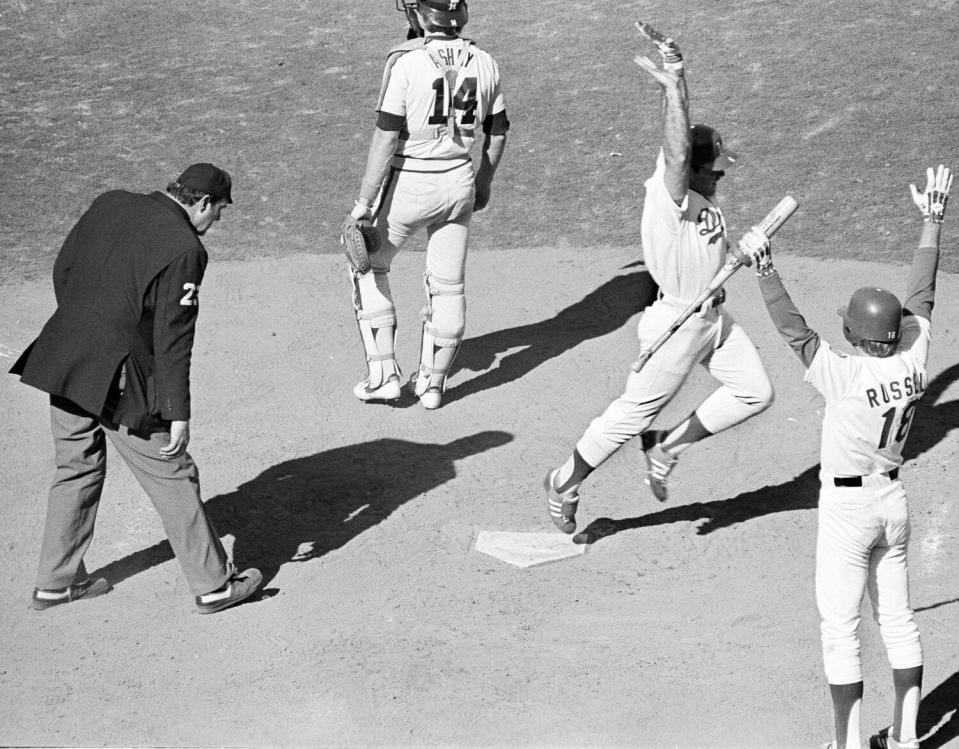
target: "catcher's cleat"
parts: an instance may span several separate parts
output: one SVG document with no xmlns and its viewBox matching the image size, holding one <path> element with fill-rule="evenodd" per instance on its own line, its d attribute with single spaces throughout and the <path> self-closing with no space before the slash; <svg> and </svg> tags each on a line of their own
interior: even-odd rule
<svg viewBox="0 0 959 749">
<path fill-rule="evenodd" d="M 83 581 L 61 589 L 34 589 L 31 600 L 29 604 L 30 608 L 37 610 L 44 610 L 55 606 L 72 602 L 77 600 L 96 597 L 112 590 L 110 583 L 104 578 L 89 578 Z"/>
<path fill-rule="evenodd" d="M 678 457 L 667 452 L 660 446 L 667 433 L 659 429 L 642 433 L 641 439 L 646 461 L 647 470 L 645 482 L 651 489 L 655 497 L 662 502 L 668 500 L 667 485 L 667 479 L 669 474 L 678 461 Z"/>
<path fill-rule="evenodd" d="M 430 388 L 419 397 L 420 404 L 426 409 L 430 410 L 437 409 L 441 404 L 442 395 L 438 388 Z"/>
<path fill-rule="evenodd" d="M 548 509 L 550 517 L 555 526 L 564 533 L 571 534 L 575 532 L 576 528 L 575 516 L 578 505 L 579 497 L 575 489 L 566 492 L 562 494 L 558 493 L 554 487 L 554 479 L 558 469 L 548 471 L 543 483 L 547 496 Z"/>
<path fill-rule="evenodd" d="M 389 401 L 398 399 L 401 395 L 401 387 L 399 375 L 392 374 L 384 383 L 377 387 L 373 388 L 370 387 L 368 378 L 363 380 L 356 385 L 353 390 L 354 395 L 360 400 L 365 402 L 376 401 Z"/>
<path fill-rule="evenodd" d="M 418 392 L 418 371 L 410 377 L 408 384 L 409 391 L 412 395 L 419 400 L 420 404 L 427 410 L 433 410 L 440 407 L 442 399 L 442 389 L 438 386 L 429 386 L 421 392 Z"/>
<path fill-rule="evenodd" d="M 869 742 L 869 749 L 919 749 L 920 743 L 918 739 L 914 739 L 907 741 L 898 741 L 892 737 L 892 726 L 881 730 L 876 734 L 870 737 Z"/>
</svg>

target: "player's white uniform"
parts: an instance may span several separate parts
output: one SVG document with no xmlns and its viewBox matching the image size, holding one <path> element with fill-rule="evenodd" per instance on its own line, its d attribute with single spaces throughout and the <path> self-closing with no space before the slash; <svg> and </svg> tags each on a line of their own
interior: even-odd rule
<svg viewBox="0 0 959 749">
<path fill-rule="evenodd" d="M 357 279 L 358 313 L 372 322 L 373 328 L 395 327 L 395 310 L 387 275 L 394 257 L 416 231 L 427 228 L 427 242 L 425 283 L 428 297 L 421 368 L 445 378 L 445 370 L 430 370 L 433 346 L 454 350 L 459 345 L 465 330 L 465 271 L 469 227 L 475 195 L 474 168 L 470 154 L 478 129 L 503 134 L 508 127 L 498 67 L 491 55 L 463 38 L 439 36 L 412 40 L 392 51 L 385 70 L 378 106 L 380 128 L 400 130 L 397 148 L 374 211 L 382 246 L 371 258 L 373 273 Z"/>
<path fill-rule="evenodd" d="M 471 42 L 462 38 L 433 37 L 424 42 L 417 40 L 401 46 L 399 55 L 389 60 L 377 110 L 403 118 L 404 126 L 377 212 L 385 246 L 372 258 L 373 268 L 388 269 L 392 259 L 413 232 L 425 226 L 430 226 L 427 267 L 436 263 L 436 275 L 462 283 L 469 221 L 473 198 L 473 167 L 470 155 L 476 131 L 488 116 L 505 111 L 505 99 L 501 91 L 498 67 L 491 56 Z"/>
<path fill-rule="evenodd" d="M 664 406 L 673 398 L 695 364 L 702 363 L 721 384 L 695 411 L 706 429 L 718 433 L 764 410 L 773 400 L 773 389 L 755 347 L 744 330 L 721 305 L 721 297 L 710 300 L 669 338 L 639 373 L 630 373 L 624 393 L 591 423 L 575 447 L 590 466 L 599 466 L 623 443 L 647 429 Z M 707 287 L 724 263 L 727 249 L 726 226 L 720 207 L 690 189 L 680 206 L 674 202 L 665 184 L 665 160 L 661 151 L 653 175 L 645 182 L 646 192 L 641 228 L 644 259 L 649 272 L 660 288 L 660 298 L 643 313 L 638 325 L 639 346 L 645 350 L 667 330 L 697 296 Z"/>
<path fill-rule="evenodd" d="M 885 358 L 865 355 L 850 356 L 831 347 L 807 326 L 775 273 L 760 279 L 760 288 L 773 321 L 807 367 L 805 379 L 825 397 L 825 409 L 821 446 L 821 477 L 816 560 L 816 585 L 825 672 L 830 684 L 841 685 L 862 683 L 859 635 L 860 609 L 864 594 L 868 591 L 890 664 L 896 671 L 921 667 L 923 660 L 919 631 L 909 601 L 907 558 L 910 526 L 906 494 L 898 473 L 914 410 L 927 385 L 926 361 L 928 355 L 939 247 L 920 247 L 914 258 L 896 353 Z"/>
<path fill-rule="evenodd" d="M 922 317 L 910 315 L 903 319 L 900 343 L 896 354 L 887 358 L 845 355 L 822 341 L 806 373 L 806 379 L 826 398 L 821 447 L 821 484 L 817 549 L 816 584 L 826 676 L 831 684 L 850 684 L 862 681 L 858 632 L 861 600 L 867 588 L 892 668 L 907 669 L 923 664 L 919 632 L 909 601 L 907 554 L 910 526 L 905 490 L 898 476 L 903 447 L 917 402 L 926 388 L 926 365 L 930 336 L 930 322 Z"/>
</svg>

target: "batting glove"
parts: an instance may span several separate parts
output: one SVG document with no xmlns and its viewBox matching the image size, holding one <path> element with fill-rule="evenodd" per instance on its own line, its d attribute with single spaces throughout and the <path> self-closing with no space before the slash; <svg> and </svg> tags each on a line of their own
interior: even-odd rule
<svg viewBox="0 0 959 749">
<path fill-rule="evenodd" d="M 755 264 L 755 271 L 757 276 L 762 277 L 768 276 L 774 271 L 771 253 L 771 244 L 769 238 L 759 226 L 754 226 L 739 240 L 739 250 L 750 258 Z"/>
<path fill-rule="evenodd" d="M 927 183 L 924 191 L 920 192 L 915 184 L 910 185 L 913 200 L 923 215 L 925 222 L 942 223 L 953 178 L 952 171 L 941 164 L 935 172 L 931 167 L 927 169 Z"/>
<path fill-rule="evenodd" d="M 677 42 L 659 32 L 649 25 L 638 20 L 635 24 L 641 34 L 656 46 L 663 60 L 663 68 L 677 74 L 684 69 L 683 58 Z"/>
</svg>

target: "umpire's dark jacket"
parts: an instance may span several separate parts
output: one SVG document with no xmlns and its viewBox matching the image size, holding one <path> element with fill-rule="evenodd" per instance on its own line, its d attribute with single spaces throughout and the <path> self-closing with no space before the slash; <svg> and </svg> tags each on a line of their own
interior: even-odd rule
<svg viewBox="0 0 959 749">
<path fill-rule="evenodd" d="M 165 193 L 139 194 L 114 190 L 98 197 L 70 232 L 54 264 L 53 281 L 58 308 L 35 340 L 10 370 L 25 383 L 48 393 L 68 399 L 89 413 L 136 430 L 151 430 L 157 422 L 190 419 L 190 366 L 200 286 L 208 256 L 185 210 Z"/>
</svg>

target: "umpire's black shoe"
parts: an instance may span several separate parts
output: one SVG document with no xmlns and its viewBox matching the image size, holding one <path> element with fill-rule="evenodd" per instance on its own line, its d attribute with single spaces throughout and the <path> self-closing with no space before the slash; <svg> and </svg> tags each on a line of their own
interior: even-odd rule
<svg viewBox="0 0 959 749">
<path fill-rule="evenodd" d="M 31 600 L 29 604 L 30 608 L 37 610 L 44 610 L 56 606 L 87 598 L 92 598 L 109 592 L 112 588 L 109 582 L 104 578 L 87 579 L 64 588 L 58 589 L 34 589 Z"/>
<path fill-rule="evenodd" d="M 219 589 L 196 597 L 196 605 L 199 613 L 204 614 L 214 613 L 235 605 L 250 597 L 258 588 L 262 582 L 262 574 L 256 568 L 251 568 L 239 573 L 235 573 L 231 579 Z"/>
</svg>

